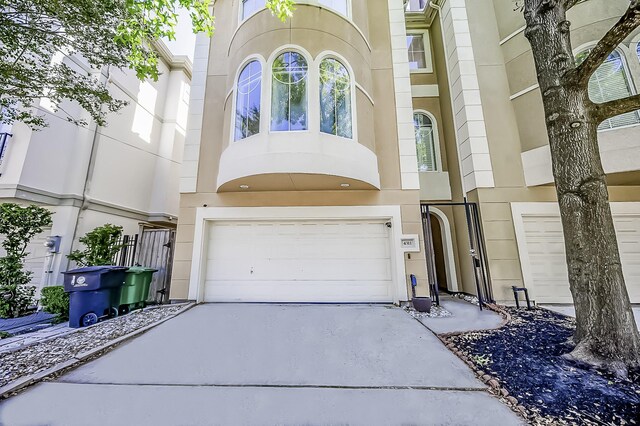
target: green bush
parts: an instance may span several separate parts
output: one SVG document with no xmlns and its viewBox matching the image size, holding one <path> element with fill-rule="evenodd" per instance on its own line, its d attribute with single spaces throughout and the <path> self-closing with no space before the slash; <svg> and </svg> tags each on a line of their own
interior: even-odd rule
<svg viewBox="0 0 640 426">
<path fill-rule="evenodd" d="M 5 331 L 0 331 L 0 339 L 2 339 L 11 337 L 13 336 L 9 333 Z"/>
<path fill-rule="evenodd" d="M 0 318 L 16 318 L 27 314 L 29 309 L 35 302 L 34 298 L 35 292 L 35 287 L 22 284 L 9 284 L 7 285 L 0 285 Z"/>
<path fill-rule="evenodd" d="M 27 285 L 31 280 L 32 273 L 23 269 L 24 261 L 29 254 L 26 250 L 29 243 L 33 237 L 43 232 L 43 228 L 52 224 L 52 213 L 46 209 L 38 206 L 32 205 L 24 207 L 13 203 L 2 203 L 0 207 L 0 225 L 1 245 L 6 254 L 0 258 L 0 317 L 5 318 L 19 317 L 25 314 L 34 301 L 35 288 Z"/>
<path fill-rule="evenodd" d="M 106 224 L 91 231 L 79 239 L 80 243 L 85 245 L 85 250 L 76 250 L 67 256 L 70 260 L 74 261 L 80 266 L 93 266 L 112 265 L 114 257 L 124 245 L 119 242 L 123 231 L 123 227 L 110 224 Z"/>
<path fill-rule="evenodd" d="M 63 286 L 44 287 L 41 291 L 42 298 L 40 300 L 41 305 L 46 312 L 57 315 L 59 319 L 67 320 L 69 316 L 69 295 L 64 290 Z"/>
</svg>

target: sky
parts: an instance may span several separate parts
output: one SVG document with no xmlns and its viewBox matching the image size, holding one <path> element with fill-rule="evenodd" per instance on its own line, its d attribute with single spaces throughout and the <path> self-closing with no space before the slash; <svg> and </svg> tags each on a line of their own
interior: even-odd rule
<svg viewBox="0 0 640 426">
<path fill-rule="evenodd" d="M 187 55 L 193 62 L 193 58 L 195 43 L 195 34 L 192 33 L 191 21 L 187 10 L 181 9 L 179 12 L 179 19 L 176 31 L 176 40 L 172 41 L 164 39 L 164 42 L 174 55 Z"/>
</svg>

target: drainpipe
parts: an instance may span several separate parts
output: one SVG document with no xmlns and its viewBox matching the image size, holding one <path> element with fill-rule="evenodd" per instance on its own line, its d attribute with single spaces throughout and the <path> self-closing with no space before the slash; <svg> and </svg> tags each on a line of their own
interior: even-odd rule
<svg viewBox="0 0 640 426">
<path fill-rule="evenodd" d="M 436 3 L 436 0 L 431 0 L 429 3 L 429 7 L 435 10 L 439 17 L 442 42 L 443 42 L 445 64 L 447 72 L 447 77 L 449 89 L 449 94 L 452 111 L 452 118 L 455 126 L 455 114 L 453 111 L 454 99 L 452 99 L 452 88 L 450 79 L 448 75 L 449 69 L 449 63 L 447 55 L 446 42 L 446 37 L 444 33 L 444 24 L 442 14 L 442 7 Z M 457 130 L 454 130 L 455 143 L 458 160 L 458 166 L 461 183 L 461 188 L 463 197 L 465 204 L 467 201 L 467 193 L 462 166 L 462 161 L 460 153 L 460 148 L 458 142 L 458 137 Z"/>
<path fill-rule="evenodd" d="M 95 169 L 97 153 L 99 132 L 101 128 L 96 122 L 96 125 L 92 139 L 89 162 L 85 176 L 85 179 L 82 196 L 82 201 L 76 218 L 74 230 L 71 242 L 71 250 L 73 250 L 73 246 L 77 235 L 80 224 L 84 218 L 84 214 L 91 203 L 91 199 L 89 195 L 93 176 Z M 111 81 L 111 67 L 109 64 L 106 71 L 107 73 L 104 88 L 107 88 Z M 67 257 L 67 264 L 66 269 L 69 269 L 71 262 Z"/>
</svg>

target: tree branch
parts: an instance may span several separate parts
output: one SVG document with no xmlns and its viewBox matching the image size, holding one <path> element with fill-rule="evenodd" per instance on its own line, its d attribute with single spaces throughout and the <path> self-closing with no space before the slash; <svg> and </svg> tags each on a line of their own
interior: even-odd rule
<svg viewBox="0 0 640 426">
<path fill-rule="evenodd" d="M 634 30 L 640 26 L 640 0 L 631 0 L 631 4 L 625 13 L 620 19 L 607 33 L 592 50 L 584 62 L 573 71 L 573 78 L 576 83 L 586 86 L 590 78 L 598 68 L 608 57 Z"/>
<path fill-rule="evenodd" d="M 599 123 L 607 119 L 623 114 L 635 111 L 640 109 L 640 94 L 607 102 L 599 104 L 595 104 L 594 107 L 595 113 Z"/>
</svg>

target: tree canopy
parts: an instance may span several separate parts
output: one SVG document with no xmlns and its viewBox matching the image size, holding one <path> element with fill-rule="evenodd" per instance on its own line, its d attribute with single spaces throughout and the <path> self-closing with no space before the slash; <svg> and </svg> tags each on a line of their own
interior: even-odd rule
<svg viewBox="0 0 640 426">
<path fill-rule="evenodd" d="M 47 98 L 53 103 L 56 112 L 62 112 L 70 122 L 85 125 L 88 120 L 66 112 L 62 106 L 63 99 L 77 102 L 99 126 L 106 124 L 106 114 L 120 110 L 127 103 L 112 97 L 100 75 L 110 67 L 134 70 L 139 79 L 158 79 L 158 57 L 153 48 L 153 42 L 162 38 L 175 39 L 175 31 L 180 7 L 189 11 L 194 33 L 203 32 L 211 36 L 214 31 L 214 17 L 210 0 L 0 0 L 0 122 L 7 124 L 20 121 L 34 128 L 46 126 L 46 118 L 35 109 L 40 99 Z M 283 20 L 292 15 L 294 0 L 267 0 L 267 6 L 274 15 Z"/>
</svg>

